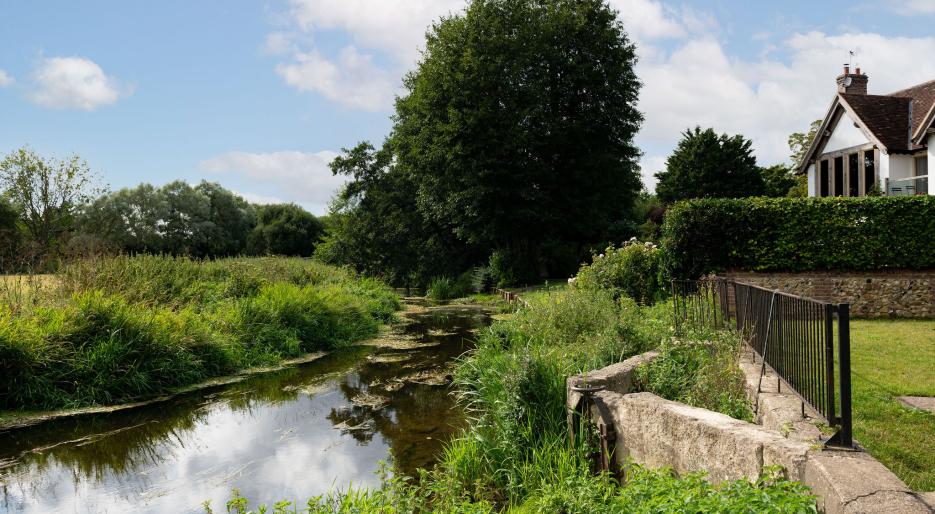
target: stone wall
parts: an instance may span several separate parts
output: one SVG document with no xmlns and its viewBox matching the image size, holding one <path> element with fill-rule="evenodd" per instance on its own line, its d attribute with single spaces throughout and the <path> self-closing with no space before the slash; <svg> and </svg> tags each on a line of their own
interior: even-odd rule
<svg viewBox="0 0 935 514">
<path fill-rule="evenodd" d="M 631 392 L 633 373 L 638 366 L 657 357 L 658 353 L 650 352 L 611 366 L 567 378 L 567 404 L 569 411 L 569 430 L 574 432 L 574 412 L 580 412 L 583 400 L 575 387 L 600 387 L 589 406 L 590 416 L 600 425 L 612 427 L 599 432 L 613 434 L 612 452 L 615 469 L 624 470 L 629 461 L 650 467 L 670 467 L 679 473 L 704 471 L 712 482 L 742 479 L 755 480 L 763 471 L 765 466 L 781 465 L 789 479 L 802 482 L 816 495 L 819 510 L 828 514 L 878 513 L 883 514 L 932 514 L 926 495 L 914 493 L 888 469 L 871 456 L 861 451 L 846 451 L 822 449 L 807 430 L 803 430 L 800 437 L 791 437 L 787 432 L 731 418 L 722 414 L 663 399 L 651 393 Z M 779 402 L 781 394 L 777 391 L 761 406 L 771 413 L 758 416 L 771 424 L 787 425 L 786 421 L 808 421 L 792 396 L 791 414 L 778 412 L 786 409 L 790 402 Z M 756 366 L 746 366 L 749 384 L 759 382 Z"/>
<path fill-rule="evenodd" d="M 783 273 L 725 272 L 718 276 L 798 295 L 835 303 L 849 303 L 852 317 L 878 318 L 883 317 L 935 318 L 935 270 L 923 271 L 896 271 L 859 272 L 819 272 Z"/>
</svg>

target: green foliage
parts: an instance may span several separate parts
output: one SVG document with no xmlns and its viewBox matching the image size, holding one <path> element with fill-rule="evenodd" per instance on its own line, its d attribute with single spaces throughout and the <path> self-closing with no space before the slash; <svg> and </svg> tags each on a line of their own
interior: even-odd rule
<svg viewBox="0 0 935 514">
<path fill-rule="evenodd" d="M 935 267 L 935 252 L 931 252 L 931 241 L 935 239 L 935 198 L 926 196 L 914 197 L 766 199 L 709 199 L 678 203 L 668 210 L 664 226 L 662 245 L 666 251 L 667 269 L 674 277 L 694 278 L 706 273 L 735 269 L 756 271 L 873 270 L 892 268 L 922 269 Z"/>
<path fill-rule="evenodd" d="M 44 264 L 59 257 L 62 251 L 65 237 L 73 227 L 76 211 L 104 189 L 97 186 L 97 177 L 77 154 L 62 160 L 42 157 L 28 147 L 23 147 L 11 153 L 0 161 L 0 191 L 16 208 L 19 213 L 19 222 L 36 248 L 34 264 Z"/>
<path fill-rule="evenodd" d="M 312 351 L 333 349 L 377 334 L 379 323 L 391 320 L 400 303 L 391 290 L 381 283 L 311 261 L 296 259 L 236 259 L 205 262 L 181 258 L 140 256 L 79 261 L 67 266 L 57 277 L 58 287 L 41 290 L 35 306 L 0 304 L 0 409 L 73 407 L 129 401 L 259 364 L 271 364 Z"/>
<path fill-rule="evenodd" d="M 21 241 L 21 235 L 18 225 L 19 215 L 19 211 L 9 202 L 5 196 L 0 195 L 0 273 L 12 271 L 19 263 L 19 245 Z"/>
<path fill-rule="evenodd" d="M 381 277 L 392 283 L 407 286 L 427 285 L 434 276 L 450 276 L 471 266 L 479 255 L 456 239 L 448 228 L 429 221 L 420 213 L 416 204 L 416 185 L 411 176 L 391 164 L 391 153 L 388 146 L 378 151 L 368 143 L 362 143 L 352 149 L 344 149 L 344 154 L 336 158 L 331 165 L 333 173 L 347 175 L 350 181 L 332 203 L 328 233 L 315 252 L 317 258 L 336 265 L 348 265 L 365 274 Z"/>
<path fill-rule="evenodd" d="M 254 255 L 311 256 L 324 230 L 323 224 L 314 216 L 297 205 L 293 204 L 258 206 L 256 225 L 251 232 L 247 241 L 247 252 Z"/>
<path fill-rule="evenodd" d="M 745 395 L 743 376 L 738 364 L 741 342 L 737 334 L 720 331 L 703 331 L 689 334 L 687 338 L 675 341 L 666 341 L 660 348 L 660 356 L 637 369 L 637 380 L 640 388 L 667 399 L 723 413 L 738 419 L 752 421 L 752 414 Z"/>
<path fill-rule="evenodd" d="M 607 247 L 603 253 L 592 257 L 592 263 L 583 265 L 579 271 L 573 283 L 577 288 L 590 291 L 600 290 L 607 291 L 615 298 L 625 295 L 642 304 L 651 304 L 665 297 L 667 288 L 662 275 L 662 251 L 651 243 L 641 243 L 634 240 L 618 249 L 613 246 Z"/>
<path fill-rule="evenodd" d="M 812 122 L 807 132 L 797 132 L 790 135 L 788 139 L 788 144 L 791 153 L 790 160 L 794 167 L 799 167 L 802 163 L 824 120 L 819 119 Z"/>
<path fill-rule="evenodd" d="M 486 261 L 495 250 L 510 258 L 491 268 L 498 284 L 537 283 L 544 277 L 571 273 L 592 244 L 611 240 L 621 220 L 628 219 L 631 204 L 639 189 L 638 150 L 632 142 L 643 118 L 636 108 L 639 83 L 634 71 L 635 51 L 615 13 L 601 0 L 501 1 L 475 0 L 462 13 L 443 18 L 428 31 L 424 54 L 416 69 L 404 78 L 405 93 L 397 102 L 392 134 L 378 152 L 366 143 L 346 152 L 333 163 L 332 169 L 353 179 L 335 206 L 336 231 L 325 243 L 320 255 L 330 262 L 348 264 L 364 272 L 374 267 L 394 283 L 427 283 L 432 277 L 449 276 Z"/>
<path fill-rule="evenodd" d="M 760 169 L 764 184 L 763 195 L 770 197 L 783 197 L 790 196 L 790 191 L 797 186 L 798 180 L 790 167 L 784 164 L 778 164 Z"/>
<path fill-rule="evenodd" d="M 184 181 L 178 180 L 159 188 L 144 183 L 134 188 L 127 188 L 99 197 L 83 209 L 78 220 L 78 230 L 86 236 L 96 238 L 123 251 L 131 253 L 161 253 L 202 257 L 220 257 L 244 254 L 248 235 L 256 224 L 256 209 L 240 197 L 217 184 L 204 181 L 193 187 Z"/>
<path fill-rule="evenodd" d="M 438 300 L 447 300 L 464 297 L 473 293 L 473 272 L 467 272 L 460 275 L 457 279 L 453 279 L 446 277 L 437 277 L 431 281 L 426 291 L 426 296 Z"/>
<path fill-rule="evenodd" d="M 657 174 L 656 195 L 665 203 L 694 198 L 736 198 L 761 195 L 764 191 L 763 177 L 757 165 L 751 142 L 740 135 L 730 136 L 726 134 L 718 135 L 710 128 L 703 131 L 698 126 L 691 130 L 686 130 L 672 155 L 666 160 L 666 170 Z"/>
</svg>

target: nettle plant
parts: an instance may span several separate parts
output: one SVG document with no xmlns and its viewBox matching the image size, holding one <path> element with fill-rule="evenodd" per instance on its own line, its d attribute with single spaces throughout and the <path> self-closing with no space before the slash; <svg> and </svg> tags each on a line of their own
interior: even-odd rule
<svg viewBox="0 0 935 514">
<path fill-rule="evenodd" d="M 626 295 L 641 304 L 648 305 L 662 299 L 665 295 L 665 283 L 662 274 L 662 250 L 656 245 L 650 242 L 639 242 L 635 237 L 618 248 L 612 245 L 606 248 L 603 253 L 593 256 L 592 263 L 583 265 L 575 278 L 568 281 L 575 287 L 585 290 L 601 290 L 610 291 L 615 299 Z"/>
</svg>

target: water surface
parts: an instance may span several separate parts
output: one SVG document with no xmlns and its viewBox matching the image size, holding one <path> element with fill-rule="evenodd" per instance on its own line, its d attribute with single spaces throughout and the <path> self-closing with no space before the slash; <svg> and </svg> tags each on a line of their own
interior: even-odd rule
<svg viewBox="0 0 935 514">
<path fill-rule="evenodd" d="M 379 486 L 378 463 L 392 455 L 396 471 L 411 474 L 416 468 L 432 466 L 440 449 L 463 419 L 453 400 L 446 375 L 454 358 L 468 349 L 475 329 L 490 323 L 489 315 L 477 308 L 452 306 L 405 314 L 413 322 L 398 328 L 388 342 L 395 346 L 360 346 L 338 352 L 311 363 L 135 410 L 53 421 L 42 425 L 0 433 L 0 513 L 202 512 L 201 503 L 210 499 L 216 512 L 222 512 L 233 487 L 254 501 L 296 500 L 302 505 L 308 497 L 349 486 Z"/>
</svg>

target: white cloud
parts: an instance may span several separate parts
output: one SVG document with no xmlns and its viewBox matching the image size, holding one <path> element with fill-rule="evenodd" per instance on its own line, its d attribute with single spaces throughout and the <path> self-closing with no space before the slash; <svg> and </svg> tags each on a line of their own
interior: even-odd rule
<svg viewBox="0 0 935 514">
<path fill-rule="evenodd" d="M 0 68 L 0 87 L 4 87 L 12 85 L 15 81 L 12 76 L 11 76 L 6 72 Z"/>
<path fill-rule="evenodd" d="M 935 1 L 931 0 L 896 0 L 892 2 L 892 4 L 900 14 L 906 15 L 923 14 L 935 14 Z"/>
<path fill-rule="evenodd" d="M 262 205 L 289 203 L 279 197 L 275 196 L 262 195 L 253 193 L 246 193 L 235 190 L 231 190 L 234 194 L 253 204 Z"/>
<path fill-rule="evenodd" d="M 29 98 L 38 105 L 53 108 L 66 108 L 90 111 L 104 105 L 112 104 L 122 97 L 127 96 L 130 91 L 123 90 L 115 79 L 106 75 L 97 63 L 81 57 L 53 57 L 41 59 L 31 75 L 36 88 L 30 93 Z"/>
<path fill-rule="evenodd" d="M 385 52 L 406 66 L 413 64 L 418 56 L 418 50 L 422 45 L 425 33 L 432 23 L 442 16 L 462 9 L 465 5 L 465 0 L 308 0 L 291 0 L 293 18 L 300 28 L 307 32 L 322 30 L 341 30 L 349 33 L 359 47 Z"/>
<path fill-rule="evenodd" d="M 277 191 L 277 197 L 302 204 L 316 214 L 325 214 L 331 198 L 347 180 L 342 176 L 334 176 L 327 165 L 339 154 L 331 151 L 324 151 L 313 153 L 294 151 L 283 151 L 268 153 L 229 152 L 203 161 L 199 164 L 200 169 L 216 173 L 233 173 L 260 184 L 271 186 Z M 247 200 L 259 199 L 282 201 L 275 197 L 244 195 Z"/>
<path fill-rule="evenodd" d="M 371 56 L 362 54 L 352 45 L 341 50 L 338 60 L 334 62 L 322 57 L 316 49 L 307 53 L 295 52 L 291 63 L 278 65 L 276 69 L 278 74 L 290 85 L 302 91 L 316 92 L 329 99 L 351 107 L 372 111 L 385 109 L 392 104 L 394 92 L 394 82 L 389 72 L 373 64 Z"/>
<path fill-rule="evenodd" d="M 619 17 L 622 21 L 629 35 L 638 40 L 643 40 L 663 38 L 678 38 L 685 37 L 687 33 L 686 28 L 676 20 L 676 13 L 668 9 L 661 3 L 649 0 L 610 0 L 609 4 L 619 12 Z"/>
</svg>

